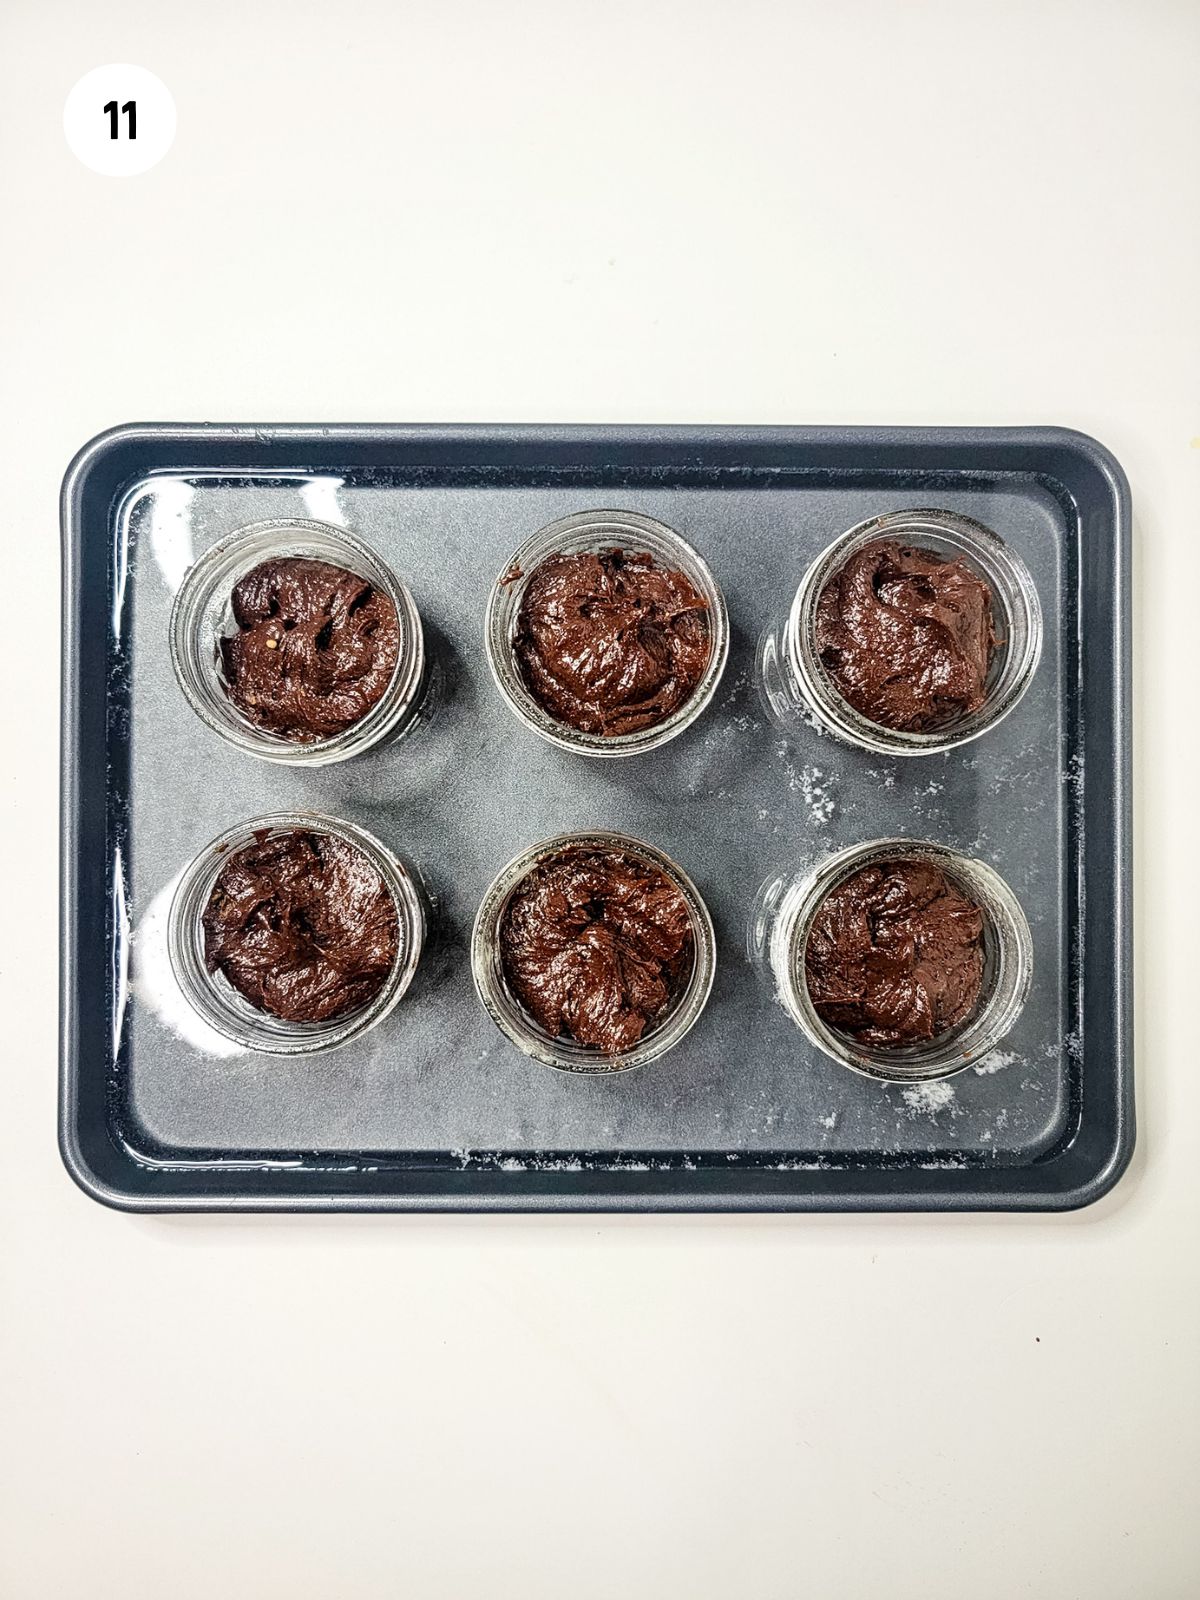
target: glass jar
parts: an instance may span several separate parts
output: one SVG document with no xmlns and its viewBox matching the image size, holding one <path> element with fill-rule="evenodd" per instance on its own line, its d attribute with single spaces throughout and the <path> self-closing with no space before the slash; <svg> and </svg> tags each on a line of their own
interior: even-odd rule
<svg viewBox="0 0 1200 1600">
<path fill-rule="evenodd" d="M 402 737 L 416 722 L 425 687 L 426 661 L 421 621 L 411 594 L 385 563 L 361 541 L 341 529 L 315 521 L 290 519 L 249 524 L 207 550 L 188 571 L 174 602 L 170 625 L 171 655 L 176 677 L 191 707 L 208 727 L 244 752 L 281 764 L 319 766 L 346 760 L 383 741 Z M 396 665 L 384 694 L 356 723 L 329 737 L 308 742 L 293 741 L 258 726 L 245 717 L 225 691 L 221 639 L 238 631 L 230 603 L 235 585 L 260 562 L 279 557 L 304 557 L 340 567 L 370 582 L 394 602 L 401 642 Z"/>
<path fill-rule="evenodd" d="M 629 756 L 653 750 L 679 735 L 699 717 L 712 699 L 725 666 L 729 648 L 729 627 L 724 597 L 704 559 L 678 533 L 654 519 L 626 511 L 600 510 L 578 513 L 543 527 L 518 549 L 492 587 L 485 614 L 485 644 L 492 675 L 513 712 L 530 729 L 555 745 L 587 756 L 605 758 Z M 579 730 L 553 717 L 529 691 L 516 658 L 514 644 L 519 614 L 529 578 L 540 564 L 553 555 L 595 554 L 616 548 L 648 554 L 661 566 L 683 572 L 706 603 L 711 648 L 707 666 L 689 698 L 654 726 L 612 736 Z"/>
<path fill-rule="evenodd" d="M 472 973 L 479 999 L 497 1027 L 526 1054 L 549 1066 L 572 1073 L 602 1074 L 626 1071 L 657 1059 L 675 1046 L 695 1024 L 708 1000 L 715 974 L 715 936 L 710 914 L 695 885 L 673 859 L 654 847 L 626 835 L 608 830 L 560 835 L 527 848 L 504 867 L 486 891 L 476 917 L 471 940 Z M 619 851 L 666 875 L 682 895 L 689 910 L 694 949 L 693 969 L 686 985 L 665 1016 L 628 1051 L 611 1056 L 567 1037 L 552 1036 L 537 1023 L 510 991 L 503 971 L 499 933 L 505 911 L 515 890 L 532 870 L 567 850 Z"/>
<path fill-rule="evenodd" d="M 968 517 L 944 510 L 898 511 L 869 519 L 836 538 L 808 568 L 785 620 L 762 635 L 758 653 L 758 679 L 769 714 L 782 731 L 791 738 L 813 724 L 862 749 L 878 754 L 906 756 L 943 752 L 977 738 L 1005 717 L 1025 693 L 1039 660 L 1042 643 L 1042 615 L 1036 588 L 1024 561 L 990 529 Z M 872 721 L 845 700 L 821 660 L 816 638 L 817 605 L 826 586 L 852 556 L 867 545 L 883 539 L 928 550 L 947 560 L 962 558 L 989 584 L 997 635 L 1004 642 L 994 651 L 982 707 L 955 722 L 929 731 L 894 730 Z"/>
<path fill-rule="evenodd" d="M 277 813 L 236 824 L 204 847 L 181 875 L 168 913 L 167 942 L 172 972 L 181 991 L 202 1019 L 227 1038 L 248 1049 L 279 1055 L 306 1054 L 346 1043 L 379 1023 L 396 1005 L 409 986 L 420 959 L 427 923 L 426 899 L 417 876 L 404 862 L 369 832 L 353 824 L 313 812 Z M 377 995 L 358 1010 L 320 1022 L 286 1021 L 253 1005 L 220 972 L 210 973 L 205 963 L 205 941 L 202 919 L 219 873 L 233 852 L 269 837 L 296 831 L 333 835 L 363 853 L 380 875 L 397 907 L 398 945 L 396 961 Z"/>
<path fill-rule="evenodd" d="M 765 883 L 755 900 L 749 931 L 749 955 L 778 1000 L 810 1042 L 830 1058 L 866 1076 L 896 1082 L 926 1081 L 956 1074 L 991 1051 L 1012 1028 L 1027 998 L 1032 976 L 1032 940 L 1026 918 L 1013 892 L 991 866 L 959 851 L 928 842 L 891 837 L 852 846 L 791 877 L 778 876 Z M 927 1041 L 903 1047 L 869 1047 L 830 1027 L 817 1013 L 807 990 L 805 958 L 809 934 L 819 907 L 835 886 L 871 863 L 899 860 L 925 861 L 940 868 L 983 912 L 983 985 L 978 1003 L 966 1021 Z"/>
</svg>

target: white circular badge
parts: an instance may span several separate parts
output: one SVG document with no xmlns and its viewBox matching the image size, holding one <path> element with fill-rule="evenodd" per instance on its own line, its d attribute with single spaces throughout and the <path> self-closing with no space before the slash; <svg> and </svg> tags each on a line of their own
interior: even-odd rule
<svg viewBox="0 0 1200 1600">
<path fill-rule="evenodd" d="M 64 105 L 63 122 L 67 143 L 76 157 L 91 170 L 108 176 L 136 176 L 157 164 L 172 146 L 176 131 L 176 106 L 170 90 L 152 71 L 130 64 L 111 64 L 88 71 L 72 88 Z"/>
</svg>

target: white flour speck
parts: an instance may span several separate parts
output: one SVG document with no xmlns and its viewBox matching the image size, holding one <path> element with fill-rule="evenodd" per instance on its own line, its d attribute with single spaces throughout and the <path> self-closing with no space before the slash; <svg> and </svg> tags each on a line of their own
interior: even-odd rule
<svg viewBox="0 0 1200 1600">
<path fill-rule="evenodd" d="M 989 1075 L 994 1074 L 1009 1067 L 1018 1059 L 1016 1053 L 997 1050 L 993 1050 L 983 1057 L 974 1066 L 974 1071 L 980 1075 Z"/>
<path fill-rule="evenodd" d="M 808 706 L 796 705 L 791 708 L 806 728 L 820 737 L 824 737 L 828 731 L 825 725 Z"/>
<path fill-rule="evenodd" d="M 904 1088 L 902 1098 L 911 1115 L 927 1114 L 931 1117 L 955 1104 L 955 1091 L 949 1083 L 943 1080 L 934 1080 Z"/>
<path fill-rule="evenodd" d="M 810 814 L 810 819 L 814 825 L 821 826 L 829 822 L 835 810 L 835 803 L 829 792 L 820 770 L 811 766 L 806 766 L 799 772 L 798 783 L 790 786 L 798 787 Z"/>
<path fill-rule="evenodd" d="M 792 753 L 786 741 L 777 741 L 776 754 L 785 765 L 790 790 L 794 793 L 799 793 L 808 809 L 810 825 L 823 827 L 830 821 L 836 810 L 836 803 L 830 791 L 830 786 L 821 769 L 811 765 L 798 768 L 792 758 Z"/>
</svg>

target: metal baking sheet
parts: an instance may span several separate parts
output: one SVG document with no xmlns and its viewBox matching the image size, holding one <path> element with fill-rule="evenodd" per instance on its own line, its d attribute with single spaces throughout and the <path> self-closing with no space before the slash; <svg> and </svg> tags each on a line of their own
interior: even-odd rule
<svg viewBox="0 0 1200 1600">
<path fill-rule="evenodd" d="M 1129 500 L 1122 469 L 1096 441 L 1065 430 L 222 426 L 144 425 L 116 429 L 83 448 L 64 480 L 63 946 L 61 1144 L 69 1171 L 96 1198 L 127 1208 L 822 1209 L 1066 1208 L 1093 1201 L 1116 1181 L 1132 1150 L 1128 662 Z M 783 613 L 807 564 L 834 535 L 874 513 L 932 504 L 985 521 L 1025 557 L 1039 589 L 1046 625 L 1044 657 L 1027 696 L 1001 727 L 949 755 L 890 761 L 814 733 L 795 749 L 766 720 L 754 686 L 754 647 L 764 624 Z M 977 1067 L 941 1083 L 889 1087 L 857 1077 L 810 1048 L 745 961 L 747 907 L 762 880 L 862 839 L 892 834 L 931 838 L 985 857 L 1022 898 L 1036 944 L 1034 990 L 1013 1034 Z M 332 768 L 288 770 L 235 752 L 200 724 L 176 687 L 166 646 L 170 600 L 189 564 L 211 543 L 249 521 L 294 514 L 345 525 L 378 548 L 414 591 L 443 680 L 435 717 L 411 739 Z M 437 900 L 437 922 L 412 991 L 382 1026 L 341 1049 L 291 1061 L 239 1052 L 199 1027 L 170 983 L 163 936 L 171 885 L 198 849 L 232 822 L 275 809 L 321 810 L 364 824 L 418 865 Z M 515 721 L 490 680 L 481 643 L 484 600 L 497 571 L 532 529 L 590 506 L 642 511 L 675 527 L 704 553 L 726 594 L 732 629 L 731 658 L 714 706 L 681 738 L 640 759 L 590 763 L 541 741 Z M 590 826 L 624 829 L 669 851 L 697 882 L 713 914 L 719 943 L 716 987 L 702 1020 L 675 1051 L 643 1071 L 601 1078 L 560 1075 L 524 1057 L 493 1028 L 472 992 L 467 947 L 473 913 L 492 874 L 527 843 Z"/>
</svg>

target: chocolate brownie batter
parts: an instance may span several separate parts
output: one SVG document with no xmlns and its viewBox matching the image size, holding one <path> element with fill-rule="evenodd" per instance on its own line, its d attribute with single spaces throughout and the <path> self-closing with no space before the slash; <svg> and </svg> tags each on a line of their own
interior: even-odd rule
<svg viewBox="0 0 1200 1600">
<path fill-rule="evenodd" d="M 221 870 L 202 917 L 207 970 L 221 973 L 256 1007 L 289 1022 L 323 1022 L 363 1007 L 377 995 L 396 962 L 399 943 L 397 911 L 393 898 L 378 871 L 363 852 L 335 835 L 298 830 L 263 837 L 232 854 Z"/>
<path fill-rule="evenodd" d="M 808 936 L 805 958 L 806 985 L 817 1013 L 829 1026 L 868 1046 L 891 1047 L 910 1045 L 934 1038 L 968 1018 L 978 1002 L 983 978 L 983 913 L 935 864 L 913 860 L 893 860 L 866 866 L 832 889 L 821 904 Z"/>
<path fill-rule="evenodd" d="M 706 602 L 683 572 L 659 565 L 650 554 L 613 548 L 600 553 L 554 554 L 532 571 L 519 608 L 514 646 L 517 663 L 530 693 L 554 718 L 584 732 L 613 737 L 660 724 L 690 697 L 709 663 L 711 644 Z"/>
<path fill-rule="evenodd" d="M 366 580 L 338 566 L 313 559 L 292 556 L 266 560 L 243 577 L 232 590 L 231 605 L 239 631 L 220 641 L 226 693 L 248 720 L 293 742 L 311 742 L 336 735 L 360 720 L 382 697 L 394 673 L 400 646 L 398 617 L 392 600 Z"/>
<path fill-rule="evenodd" d="M 821 661 L 843 698 L 864 716 L 885 727 L 898 731 L 923 732 L 940 729 L 979 709 L 984 702 L 991 659 L 997 644 L 989 585 L 962 559 L 944 560 L 932 551 L 880 540 L 857 551 L 827 583 L 817 603 L 816 640 Z"/>
<path fill-rule="evenodd" d="M 620 850 L 569 849 L 534 868 L 518 885 L 502 917 L 499 933 L 500 961 L 510 989 L 539 1025 L 551 1036 L 567 1036 L 612 1056 L 629 1049 L 666 1014 L 690 977 L 694 961 L 694 942 L 688 906 L 678 888 L 662 871 Z"/>
</svg>

